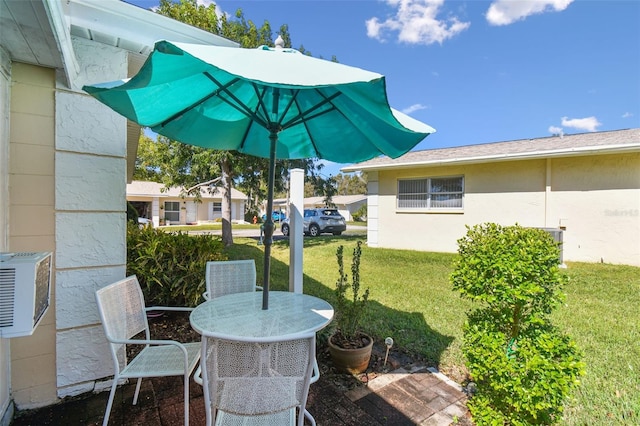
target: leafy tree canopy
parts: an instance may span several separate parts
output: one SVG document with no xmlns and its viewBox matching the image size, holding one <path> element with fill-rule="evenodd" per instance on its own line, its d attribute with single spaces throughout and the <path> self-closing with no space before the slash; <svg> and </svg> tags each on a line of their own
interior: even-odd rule
<svg viewBox="0 0 640 426">
<path fill-rule="evenodd" d="M 155 142 L 142 134 L 140 141 L 135 178 L 160 182 L 169 187 L 181 186 L 186 189 L 192 188 L 191 195 L 199 196 L 197 185 L 215 180 L 222 189 L 223 240 L 227 245 L 232 243 L 230 198 L 231 188 L 235 185 L 249 196 L 247 211 L 257 212 L 259 203 L 266 198 L 266 189 L 268 160 L 230 151 L 211 150 L 182 144 L 159 135 Z M 243 48 L 255 48 L 261 45 L 273 45 L 273 33 L 270 23 L 265 20 L 261 26 L 257 26 L 253 21 L 245 19 L 242 9 L 238 9 L 233 16 L 218 12 L 214 3 L 207 6 L 199 4 L 194 0 L 182 0 L 178 2 L 167 0 L 161 0 L 156 12 L 163 15 L 237 42 Z M 289 168 L 301 168 L 310 176 L 314 176 L 321 167 L 315 165 L 315 158 L 302 160 L 278 160 L 276 166 L 275 190 L 281 192 L 286 190 Z M 287 47 L 292 45 L 287 25 L 281 25 L 278 32 Z M 302 47 L 301 51 L 306 54 L 311 54 Z"/>
</svg>

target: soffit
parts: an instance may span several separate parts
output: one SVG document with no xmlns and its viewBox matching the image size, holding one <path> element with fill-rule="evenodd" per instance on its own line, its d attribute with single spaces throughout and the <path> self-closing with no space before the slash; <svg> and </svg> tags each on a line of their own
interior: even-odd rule
<svg viewBox="0 0 640 426">
<path fill-rule="evenodd" d="M 60 52 L 46 10 L 42 1 L 0 0 L 0 40 L 2 45 L 9 53 L 13 61 L 55 68 L 62 68 L 63 64 Z"/>
</svg>

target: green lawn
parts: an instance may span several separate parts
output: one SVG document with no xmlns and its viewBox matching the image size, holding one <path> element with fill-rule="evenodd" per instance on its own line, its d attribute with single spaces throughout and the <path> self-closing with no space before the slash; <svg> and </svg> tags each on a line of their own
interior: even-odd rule
<svg viewBox="0 0 640 426">
<path fill-rule="evenodd" d="M 582 377 L 581 385 L 567 404 L 563 425 L 615 425 L 640 424 L 640 268 L 602 264 L 569 263 L 566 272 L 570 279 L 565 291 L 567 302 L 554 313 L 555 323 L 574 338 L 584 354 L 587 374 Z M 464 362 L 460 348 L 465 313 L 472 306 L 452 291 L 449 279 L 455 254 L 446 254 L 372 248 L 364 246 L 361 264 L 361 284 L 371 290 L 371 308 L 366 330 L 377 338 L 393 337 L 396 347 L 410 352 L 459 381 L 464 378 Z M 321 237 L 304 239 L 304 291 L 332 302 L 334 285 L 338 277 L 335 253 L 338 245 L 345 244 L 345 261 L 351 259 L 351 252 L 358 237 Z M 271 289 L 287 290 L 289 254 L 288 241 L 279 241 L 272 246 Z M 262 281 L 262 246 L 257 246 L 255 240 L 237 238 L 228 253 L 231 258 L 255 258 L 258 271 L 258 281 Z"/>
</svg>

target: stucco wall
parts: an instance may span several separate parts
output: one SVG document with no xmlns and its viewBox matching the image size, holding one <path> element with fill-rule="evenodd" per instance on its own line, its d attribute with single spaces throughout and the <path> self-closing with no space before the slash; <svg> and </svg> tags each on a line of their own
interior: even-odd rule
<svg viewBox="0 0 640 426">
<path fill-rule="evenodd" d="M 418 168 L 369 173 L 369 244 L 373 246 L 443 252 L 457 252 L 457 240 L 465 234 L 467 225 L 489 222 L 511 225 L 517 223 L 524 226 L 556 228 L 561 226 L 566 227 L 564 234 L 564 260 L 640 265 L 640 153 L 571 157 L 563 158 Z M 396 208 L 397 179 L 464 175 L 464 208 L 460 211 L 407 212 Z"/>
<path fill-rule="evenodd" d="M 378 232 L 379 246 L 442 252 L 455 252 L 457 248 L 456 240 L 464 235 L 466 231 L 465 225 L 493 221 L 505 224 L 519 223 L 524 226 L 544 226 L 544 204 L 545 172 L 544 161 L 528 161 L 523 164 L 509 163 L 483 164 L 466 166 L 440 167 L 379 172 L 378 216 L 379 226 Z M 397 190 L 397 179 L 402 178 L 410 178 L 452 176 L 464 176 L 465 193 L 463 211 L 433 212 L 408 212 L 396 208 Z"/>
<path fill-rule="evenodd" d="M 555 227 L 559 221 L 567 228 L 564 234 L 564 255 L 566 260 L 628 264 L 640 266 L 640 152 L 621 155 L 605 155 L 552 160 L 552 187 L 549 214 Z"/>
<path fill-rule="evenodd" d="M 9 250 L 14 251 L 55 251 L 54 232 L 54 118 L 55 74 L 53 70 L 24 64 L 14 63 L 12 67 L 9 180 L 10 195 L 9 222 Z M 18 408 L 29 408 L 48 404 L 56 401 L 55 333 L 55 277 L 52 286 L 52 302 L 42 321 L 32 336 L 11 339 L 11 384 L 13 397 Z"/>
<path fill-rule="evenodd" d="M 58 396 L 62 397 L 94 390 L 96 380 L 113 374 L 112 363 L 98 317 L 94 296 L 95 290 L 124 277 L 126 270 L 126 120 L 122 117 L 79 90 L 83 84 L 114 80 L 127 77 L 127 53 L 119 49 L 81 39 L 74 39 L 73 43 L 81 74 L 74 79 L 74 88 L 58 87 L 55 99 L 56 114 L 55 163 L 55 200 L 56 284 L 56 383 Z"/>
</svg>

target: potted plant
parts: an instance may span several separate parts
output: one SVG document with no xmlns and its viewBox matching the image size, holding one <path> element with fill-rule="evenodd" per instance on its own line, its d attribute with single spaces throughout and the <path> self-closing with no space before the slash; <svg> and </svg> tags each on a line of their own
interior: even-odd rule
<svg viewBox="0 0 640 426">
<path fill-rule="evenodd" d="M 360 263 L 362 242 L 358 241 L 353 253 L 353 258 L 351 268 L 351 279 L 349 283 L 348 274 L 344 272 L 343 252 L 345 247 L 339 246 L 336 253 L 339 273 L 335 291 L 336 297 L 335 315 L 336 327 L 335 331 L 328 340 L 329 351 L 334 364 L 338 370 L 355 374 L 365 371 L 369 363 L 373 345 L 373 339 L 361 331 L 360 326 L 368 304 L 369 288 L 360 295 Z"/>
</svg>

